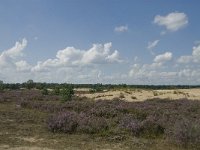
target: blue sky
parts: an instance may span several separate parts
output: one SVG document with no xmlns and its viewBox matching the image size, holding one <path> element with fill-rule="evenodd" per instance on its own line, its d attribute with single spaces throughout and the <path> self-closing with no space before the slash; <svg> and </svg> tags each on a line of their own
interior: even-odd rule
<svg viewBox="0 0 200 150">
<path fill-rule="evenodd" d="M 34 81 L 49 82 L 91 83 L 107 83 L 148 84 L 200 84 L 200 29 L 199 31 L 200 22 L 198 16 L 200 12 L 199 8 L 200 2 L 196 0 L 189 1 L 185 0 L 156 1 L 140 0 L 70 0 L 0 0 L 0 80 L 7 82 L 23 82 L 33 78 Z"/>
</svg>

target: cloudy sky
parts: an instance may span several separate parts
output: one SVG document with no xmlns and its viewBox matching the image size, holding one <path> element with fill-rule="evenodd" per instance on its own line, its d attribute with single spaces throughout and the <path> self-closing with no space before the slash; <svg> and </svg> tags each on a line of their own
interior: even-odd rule
<svg viewBox="0 0 200 150">
<path fill-rule="evenodd" d="M 34 81 L 47 82 L 90 83 L 113 83 L 117 84 L 121 83 L 134 84 L 200 84 L 200 21 L 199 17 L 200 11 L 200 1 L 196 0 L 171 0 L 167 1 L 159 0 L 155 1 L 145 0 L 0 0 L 0 80 L 7 82 L 23 82 L 33 78 Z"/>
</svg>

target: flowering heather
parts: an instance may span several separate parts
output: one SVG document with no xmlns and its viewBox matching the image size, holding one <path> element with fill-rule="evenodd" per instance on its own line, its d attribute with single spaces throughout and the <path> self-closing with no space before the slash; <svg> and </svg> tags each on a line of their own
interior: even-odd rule
<svg viewBox="0 0 200 150">
<path fill-rule="evenodd" d="M 198 144 L 199 148 L 200 148 L 199 142 L 200 144 L 200 122 L 199 118 L 195 121 L 191 122 L 187 119 L 183 118 L 182 120 L 177 120 L 172 128 L 169 128 L 166 133 L 167 136 L 170 141 L 173 142 L 178 143 L 176 144 L 181 145 L 185 147 L 189 146 L 195 146 L 195 148 Z"/>
<path fill-rule="evenodd" d="M 102 117 L 88 116 L 86 114 L 82 113 L 79 115 L 78 126 L 78 131 L 85 133 L 98 133 L 102 131 L 107 129 L 108 127 L 108 125 L 106 119 Z"/>
<path fill-rule="evenodd" d="M 92 134 L 101 132 L 102 130 L 106 130 L 108 126 L 106 120 L 103 118 L 99 117 L 87 116 L 86 114 L 82 113 L 79 114 L 75 112 L 71 111 L 67 111 L 63 112 L 59 112 L 58 114 L 51 116 L 50 117 L 47 121 L 48 129 L 52 131 L 53 132 L 61 132 L 70 133 L 78 131 L 79 132 L 88 133 Z"/>
<path fill-rule="evenodd" d="M 85 98 L 72 97 L 73 99 L 64 103 L 60 103 L 59 96 L 51 95 L 42 95 L 40 90 L 16 90 L 14 91 L 5 91 L 0 93 L 0 103 L 12 103 L 16 102 L 20 109 L 26 108 L 44 112 L 50 116 L 47 120 L 47 126 L 50 131 L 54 132 L 75 133 L 94 134 L 112 136 L 124 134 L 122 136 L 134 136 L 138 138 L 156 138 L 165 140 L 181 146 L 192 146 L 200 148 L 200 101 L 183 99 L 178 100 L 158 99 L 153 99 L 140 102 L 128 102 L 120 100 L 116 98 L 113 100 L 101 100 L 95 101 Z"/>
<path fill-rule="evenodd" d="M 141 124 L 142 123 L 138 120 L 136 118 L 135 120 L 133 116 L 129 115 L 125 116 L 121 119 L 121 120 L 119 124 L 120 128 L 123 129 L 123 128 L 130 131 L 134 136 L 139 136 L 140 133 L 142 129 Z"/>
<path fill-rule="evenodd" d="M 71 133 L 75 131 L 77 127 L 78 123 L 77 122 L 77 118 L 78 116 L 76 112 L 72 112 L 66 111 L 68 112 L 62 112 L 57 114 L 50 117 L 47 122 L 48 128 L 50 130 L 53 132 L 60 132 Z"/>
</svg>

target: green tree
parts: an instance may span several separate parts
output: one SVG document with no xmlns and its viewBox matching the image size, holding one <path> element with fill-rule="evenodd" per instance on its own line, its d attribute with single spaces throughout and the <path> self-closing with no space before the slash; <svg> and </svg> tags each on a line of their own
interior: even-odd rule
<svg viewBox="0 0 200 150">
<path fill-rule="evenodd" d="M 43 83 L 35 83 L 35 85 L 36 89 L 37 89 L 41 90 L 45 87 Z"/>
<path fill-rule="evenodd" d="M 48 95 L 48 91 L 47 88 L 43 88 L 42 91 L 43 96 L 44 95 Z"/>
<path fill-rule="evenodd" d="M 0 91 L 3 91 L 4 89 L 4 85 L 2 80 L 0 80 Z"/>
<path fill-rule="evenodd" d="M 29 79 L 26 83 L 26 88 L 28 89 L 32 89 L 34 86 L 34 81 L 30 79 L 30 81 Z"/>
<path fill-rule="evenodd" d="M 64 102 L 72 100 L 73 94 L 74 96 L 74 91 L 72 86 L 68 86 L 70 87 L 67 87 L 63 89 L 62 89 L 61 93 L 62 97 L 62 101 Z"/>
<path fill-rule="evenodd" d="M 56 86 L 53 91 L 53 92 L 55 95 L 59 95 L 60 93 L 60 88 L 57 86 Z"/>
</svg>

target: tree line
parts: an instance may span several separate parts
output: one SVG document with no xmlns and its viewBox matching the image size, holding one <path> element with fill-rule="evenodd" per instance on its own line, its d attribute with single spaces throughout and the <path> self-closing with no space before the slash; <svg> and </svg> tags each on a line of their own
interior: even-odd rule
<svg viewBox="0 0 200 150">
<path fill-rule="evenodd" d="M 100 83 L 94 84 L 80 84 L 62 83 L 47 83 L 35 82 L 32 80 L 28 80 L 27 82 L 21 83 L 4 83 L 1 79 L 0 81 L 0 90 L 7 89 L 13 89 L 11 90 L 20 89 L 24 89 L 22 88 L 29 89 L 33 89 L 33 88 L 42 90 L 43 89 L 47 88 L 48 89 L 62 89 L 70 86 L 73 88 L 89 88 L 95 91 L 100 91 L 112 89 L 123 89 L 128 88 L 147 89 L 151 89 L 155 90 L 162 89 L 181 89 L 200 88 L 200 85 L 137 85 L 119 84 L 104 84 Z"/>
</svg>

